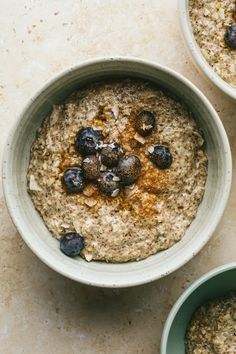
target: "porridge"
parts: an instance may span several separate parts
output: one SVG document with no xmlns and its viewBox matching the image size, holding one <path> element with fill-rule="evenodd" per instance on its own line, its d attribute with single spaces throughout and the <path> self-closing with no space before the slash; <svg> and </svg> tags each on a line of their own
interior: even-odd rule
<svg viewBox="0 0 236 354">
<path fill-rule="evenodd" d="M 184 105 L 174 100 L 158 88 L 149 83 L 138 80 L 123 79 L 115 81 L 94 83 L 74 93 L 61 104 L 55 106 L 38 131 L 31 149 L 31 154 L 27 177 L 29 192 L 33 202 L 53 236 L 61 241 L 61 251 L 72 256 L 80 253 L 87 261 L 102 260 L 109 262 L 123 262 L 142 259 L 172 246 L 184 236 L 186 230 L 193 220 L 203 196 L 207 174 L 207 159 L 204 149 L 204 139 L 191 114 Z"/>
<path fill-rule="evenodd" d="M 236 28 L 235 24 L 236 20 L 235 6 L 236 8 L 235 0 L 190 0 L 189 5 L 189 13 L 194 35 L 203 55 L 209 64 L 220 77 L 232 86 L 236 88 Z"/>
<path fill-rule="evenodd" d="M 186 354 L 236 354 L 236 294 L 231 295 L 213 300 L 202 306 L 195 312 L 188 328 L 186 338 Z"/>
</svg>

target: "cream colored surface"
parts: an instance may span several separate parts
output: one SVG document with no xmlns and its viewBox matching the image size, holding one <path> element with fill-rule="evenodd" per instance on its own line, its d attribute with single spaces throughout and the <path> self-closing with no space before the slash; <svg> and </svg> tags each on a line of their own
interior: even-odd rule
<svg viewBox="0 0 236 354">
<path fill-rule="evenodd" d="M 65 354 L 69 353 L 104 354 L 158 354 L 159 342 L 164 321 L 171 306 L 183 290 L 200 275 L 214 267 L 236 259 L 236 234 L 235 201 L 236 181 L 234 181 L 230 199 L 226 212 L 214 236 L 198 256 L 177 272 L 165 278 L 151 284 L 131 289 L 111 290 L 92 288 L 72 282 L 49 269 L 33 255 L 20 238 L 10 220 L 2 198 L 1 202 L 0 255 L 0 354 Z M 177 6 L 176 0 L 151 0 L 147 1 L 131 0 L 88 0 L 84 1 L 40 0 L 29 1 L 23 0 L 10 0 L 2 6 L 0 20 L 1 25 L 0 38 L 0 86 L 1 134 L 0 147 L 2 152 L 5 144 L 7 135 L 18 114 L 31 95 L 49 78 L 60 70 L 94 56 L 113 55 L 131 55 L 158 61 L 180 72 L 190 79 L 202 90 L 215 106 L 221 117 L 230 139 L 233 155 L 236 156 L 236 103 L 208 83 L 195 69 L 184 46 L 180 33 L 176 10 Z"/>
</svg>

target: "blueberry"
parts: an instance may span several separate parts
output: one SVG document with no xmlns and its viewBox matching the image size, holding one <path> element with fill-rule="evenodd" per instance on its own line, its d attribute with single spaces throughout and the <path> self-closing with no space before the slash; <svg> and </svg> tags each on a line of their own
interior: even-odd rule
<svg viewBox="0 0 236 354">
<path fill-rule="evenodd" d="M 62 178 L 62 183 L 66 189 L 67 192 L 70 193 L 75 193 L 80 192 L 83 190 L 85 183 L 85 179 L 83 175 L 83 172 L 81 168 L 73 167 L 66 169 Z"/>
<path fill-rule="evenodd" d="M 234 49 L 232 50 L 236 50 L 236 25 L 233 25 L 228 27 L 225 33 L 225 41 L 229 48 Z"/>
<path fill-rule="evenodd" d="M 131 184 L 137 180 L 140 175 L 141 171 L 141 163 L 138 157 L 133 155 L 131 155 L 121 159 L 118 164 L 116 171 L 116 172 L 119 178 L 120 176 L 121 182 L 122 184 L 127 185 Z"/>
<path fill-rule="evenodd" d="M 119 177 L 112 171 L 108 171 L 103 173 L 102 173 L 99 179 L 98 180 L 98 187 L 101 192 L 106 195 L 114 197 L 118 195 L 120 190 L 120 185 L 119 181 L 120 181 Z"/>
<path fill-rule="evenodd" d="M 172 163 L 172 155 L 168 147 L 164 145 L 159 144 L 149 148 L 150 160 L 160 169 L 165 169 L 169 168 Z"/>
<path fill-rule="evenodd" d="M 89 155 L 83 160 L 82 164 L 82 168 L 85 178 L 89 180 L 95 180 L 100 176 L 100 172 L 101 164 L 97 156 L 95 155 Z"/>
<path fill-rule="evenodd" d="M 95 154 L 98 148 L 99 143 L 102 139 L 102 135 L 101 132 L 90 127 L 86 127 L 88 128 L 83 128 L 79 130 L 76 137 L 75 146 L 78 151 L 83 155 L 90 155 Z"/>
<path fill-rule="evenodd" d="M 74 232 L 69 232 L 64 234 L 60 241 L 60 250 L 66 255 L 70 257 L 73 257 L 79 255 L 81 251 L 84 247 L 84 240 L 82 236 L 78 233 Z"/>
<path fill-rule="evenodd" d="M 143 110 L 137 114 L 135 121 L 135 128 L 138 133 L 142 136 L 144 137 L 150 135 L 155 126 L 156 122 L 156 119 L 153 113 L 149 111 L 145 110 Z"/>
<path fill-rule="evenodd" d="M 101 150 L 101 158 L 102 164 L 103 164 L 109 167 L 113 167 L 117 165 L 120 159 L 124 154 L 124 151 L 120 144 L 119 144 L 115 142 L 111 142 L 113 143 L 106 144 Z"/>
</svg>

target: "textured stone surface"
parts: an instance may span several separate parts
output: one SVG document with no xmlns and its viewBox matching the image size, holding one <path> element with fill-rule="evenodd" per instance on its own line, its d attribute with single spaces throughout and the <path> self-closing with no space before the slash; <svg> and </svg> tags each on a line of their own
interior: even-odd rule
<svg viewBox="0 0 236 354">
<path fill-rule="evenodd" d="M 228 206 L 224 216 L 211 241 L 193 260 L 180 270 L 165 278 L 148 285 L 130 289 L 112 290 L 92 288 L 72 282 L 57 274 L 48 268 L 34 256 L 21 239 L 14 227 L 7 212 L 1 192 L 0 211 L 0 330 L 1 354 L 63 354 L 67 353 L 106 354 L 157 354 L 164 321 L 172 305 L 185 288 L 199 276 L 216 266 L 235 260 L 236 239 L 235 235 L 236 227 L 235 211 L 236 207 L 236 181 L 234 181 Z M 7 135 L 22 108 L 32 94 L 53 75 L 69 66 L 95 56 L 112 55 L 132 55 L 157 61 L 179 71 L 194 82 L 209 98 L 219 113 L 228 134 L 235 161 L 236 153 L 236 104 L 204 79 L 195 68 L 187 52 L 181 37 L 177 15 L 177 0 L 151 0 L 147 1 L 133 0 L 77 0 L 8 0 L 1 9 L 0 24 L 0 109 L 1 113 L 0 126 L 1 136 L 0 145 L 1 159 Z"/>
</svg>

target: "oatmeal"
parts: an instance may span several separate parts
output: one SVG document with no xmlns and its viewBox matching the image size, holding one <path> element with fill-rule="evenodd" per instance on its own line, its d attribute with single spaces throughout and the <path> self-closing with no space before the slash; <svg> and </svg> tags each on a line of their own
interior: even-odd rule
<svg viewBox="0 0 236 354">
<path fill-rule="evenodd" d="M 193 316 L 187 331 L 186 340 L 186 354 L 236 354 L 236 295 L 233 294 L 226 297 L 219 298 L 211 301 L 201 306 Z"/>
<path fill-rule="evenodd" d="M 172 246 L 181 239 L 194 218 L 203 196 L 207 172 L 207 159 L 204 149 L 204 139 L 191 114 L 186 107 L 149 83 L 138 80 L 120 80 L 111 82 L 95 83 L 74 93 L 60 105 L 54 106 L 52 113 L 45 119 L 32 146 L 27 178 L 29 192 L 36 208 L 54 237 L 61 240 L 65 233 L 70 233 L 66 242 L 71 242 L 73 231 L 83 236 L 84 242 L 78 239 L 73 240 L 75 245 L 84 245 L 81 254 L 86 260 L 103 260 L 109 262 L 123 262 L 142 259 Z M 79 193 L 68 193 L 71 181 L 70 176 L 74 177 L 72 188 L 78 188 Z M 100 152 L 92 156 L 94 140 L 98 141 L 96 147 Z M 81 146 L 84 136 L 90 138 L 85 141 L 91 145 Z M 81 171 L 81 165 L 89 178 L 87 179 Z M 142 122 L 137 125 L 137 118 Z M 99 143 L 102 136 L 103 144 Z M 88 152 L 90 156 L 84 156 Z"/>
<path fill-rule="evenodd" d="M 229 48 L 225 41 L 225 34 L 229 26 L 234 25 L 236 21 L 235 6 L 235 0 L 190 0 L 189 5 L 189 13 L 194 35 L 203 55 L 209 64 L 220 77 L 232 86 L 236 88 L 236 51 Z"/>
</svg>

